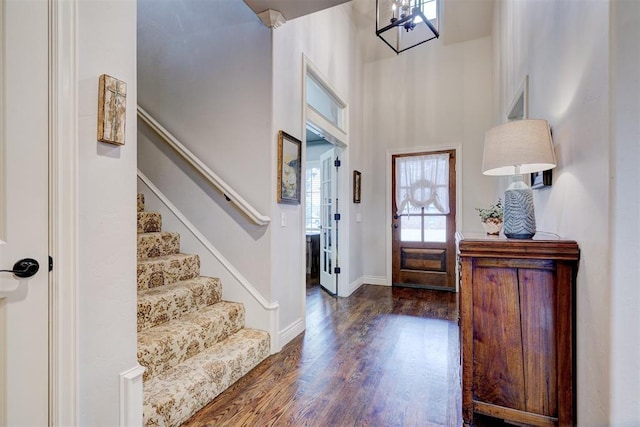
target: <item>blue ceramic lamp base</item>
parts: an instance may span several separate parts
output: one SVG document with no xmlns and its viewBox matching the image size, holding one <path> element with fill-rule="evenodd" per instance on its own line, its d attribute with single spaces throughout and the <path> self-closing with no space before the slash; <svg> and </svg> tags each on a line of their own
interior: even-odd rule
<svg viewBox="0 0 640 427">
<path fill-rule="evenodd" d="M 530 239 L 536 234 L 536 223 L 532 190 L 524 183 L 522 175 L 516 175 L 512 183 L 505 192 L 504 207 L 504 233 L 507 238 L 520 239 Z"/>
</svg>

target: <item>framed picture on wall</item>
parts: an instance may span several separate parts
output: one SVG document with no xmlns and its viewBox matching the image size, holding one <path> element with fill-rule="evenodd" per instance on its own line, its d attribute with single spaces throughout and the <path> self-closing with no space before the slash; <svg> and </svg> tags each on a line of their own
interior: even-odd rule
<svg viewBox="0 0 640 427">
<path fill-rule="evenodd" d="M 361 203 L 361 172 L 354 170 L 353 175 L 353 203 Z"/>
<path fill-rule="evenodd" d="M 127 93 L 127 83 L 105 74 L 102 74 L 99 78 L 98 111 L 98 133 L 97 138 L 99 141 L 116 145 L 125 145 L 125 140 L 126 99 Z"/>
<path fill-rule="evenodd" d="M 552 170 L 547 170 L 545 171 L 531 173 L 531 188 L 536 189 L 552 185 Z"/>
<path fill-rule="evenodd" d="M 279 131 L 278 142 L 278 163 L 277 202 L 284 204 L 300 204 L 301 186 L 301 141 L 283 131 Z"/>
</svg>

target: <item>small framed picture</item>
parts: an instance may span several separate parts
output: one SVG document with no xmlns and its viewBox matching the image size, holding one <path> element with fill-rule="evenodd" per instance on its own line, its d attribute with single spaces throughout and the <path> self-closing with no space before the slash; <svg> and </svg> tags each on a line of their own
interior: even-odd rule
<svg viewBox="0 0 640 427">
<path fill-rule="evenodd" d="M 105 74 L 99 77 L 98 133 L 97 138 L 99 141 L 116 145 L 125 145 L 126 98 L 127 92 L 127 83 Z"/>
<path fill-rule="evenodd" d="M 354 170 L 353 175 L 353 203 L 361 203 L 361 172 Z"/>
<path fill-rule="evenodd" d="M 279 131 L 278 142 L 278 165 L 277 202 L 284 204 L 300 204 L 301 184 L 301 141 L 283 131 Z"/>
<path fill-rule="evenodd" d="M 546 171 L 531 173 L 531 189 L 537 189 L 552 185 L 552 170 L 546 170 Z"/>
</svg>

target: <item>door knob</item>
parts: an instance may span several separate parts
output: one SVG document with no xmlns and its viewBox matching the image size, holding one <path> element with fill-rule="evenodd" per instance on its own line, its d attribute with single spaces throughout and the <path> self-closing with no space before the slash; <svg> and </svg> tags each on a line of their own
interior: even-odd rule
<svg viewBox="0 0 640 427">
<path fill-rule="evenodd" d="M 0 272 L 7 272 L 12 273 L 16 276 L 20 278 L 26 278 L 30 277 L 34 275 L 38 272 L 39 268 L 39 263 L 34 259 L 29 258 L 25 258 L 20 260 L 15 263 L 12 270 L 0 270 Z"/>
</svg>

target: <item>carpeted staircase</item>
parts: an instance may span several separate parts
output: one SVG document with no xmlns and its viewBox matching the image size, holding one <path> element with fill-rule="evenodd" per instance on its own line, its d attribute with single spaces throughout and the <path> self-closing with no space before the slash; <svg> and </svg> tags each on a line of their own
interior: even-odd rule
<svg viewBox="0 0 640 427">
<path fill-rule="evenodd" d="M 200 260 L 198 255 L 180 254 L 180 234 L 161 231 L 161 216 L 157 213 L 144 211 L 144 195 L 138 194 L 137 277 L 138 299 L 137 304 L 138 360 L 146 369 L 144 376 L 144 425 L 149 426 L 178 426 L 267 357 L 270 349 L 268 332 L 244 328 L 244 309 L 243 304 L 221 301 L 222 285 L 218 279 L 200 276 Z"/>
</svg>

